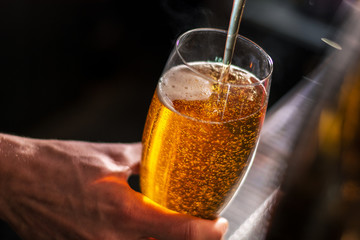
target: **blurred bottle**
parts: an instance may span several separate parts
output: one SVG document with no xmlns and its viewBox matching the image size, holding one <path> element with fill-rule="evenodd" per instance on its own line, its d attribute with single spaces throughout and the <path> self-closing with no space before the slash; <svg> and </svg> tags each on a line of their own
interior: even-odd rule
<svg viewBox="0 0 360 240">
<path fill-rule="evenodd" d="M 339 42 L 342 49 L 330 55 L 323 65 L 319 67 L 317 74 L 319 87 L 323 89 L 315 94 L 310 94 L 305 97 L 313 99 L 313 107 L 310 112 L 305 112 L 299 117 L 308 119 L 297 137 L 296 145 L 292 153 L 288 158 L 289 165 L 281 185 L 281 192 L 278 196 L 277 203 L 273 210 L 266 236 L 266 240 L 326 240 L 360 240 L 360 57 L 360 29 L 359 25 L 360 19 L 359 8 L 360 2 L 358 1 L 357 6 L 353 5 L 353 13 L 349 18 L 344 28 L 339 31 Z"/>
</svg>

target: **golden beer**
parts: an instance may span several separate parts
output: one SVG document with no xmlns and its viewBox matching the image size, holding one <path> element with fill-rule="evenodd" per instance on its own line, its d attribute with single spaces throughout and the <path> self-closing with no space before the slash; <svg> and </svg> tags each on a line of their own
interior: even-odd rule
<svg viewBox="0 0 360 240">
<path fill-rule="evenodd" d="M 175 211 L 207 219 L 214 219 L 230 199 L 237 188 L 249 164 L 258 140 L 259 133 L 264 119 L 267 103 L 266 88 L 251 74 L 241 69 L 232 67 L 225 78 L 218 81 L 224 66 L 218 63 L 192 62 L 189 67 L 184 65 L 174 67 L 164 74 L 157 87 L 148 113 L 143 136 L 143 158 L 141 164 L 141 178 L 140 183 L 143 194 L 163 206 Z M 200 75 L 207 75 L 206 79 Z"/>
</svg>

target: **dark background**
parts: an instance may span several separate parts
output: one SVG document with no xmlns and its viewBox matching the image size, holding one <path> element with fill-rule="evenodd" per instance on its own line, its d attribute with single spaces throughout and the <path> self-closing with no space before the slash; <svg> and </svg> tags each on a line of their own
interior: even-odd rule
<svg viewBox="0 0 360 240">
<path fill-rule="evenodd" d="M 131 142 L 140 141 L 147 110 L 158 79 L 168 56 L 178 35 L 187 30 L 198 27 L 214 27 L 227 29 L 232 4 L 232 0 L 154 0 L 150 1 L 96 0 L 55 0 L 51 1 L 31 0 L 1 0 L 0 5 L 0 132 L 39 138 L 71 139 L 101 142 Z M 327 46 L 320 40 L 321 36 L 331 38 L 342 14 L 336 13 L 340 0 L 248 0 L 241 26 L 240 33 L 259 44 L 270 54 L 274 61 L 274 70 L 270 101 L 270 107 L 305 75 L 309 74 L 322 58 Z M 17 239 L 3 223 L 0 227 L 0 239 Z"/>
</svg>

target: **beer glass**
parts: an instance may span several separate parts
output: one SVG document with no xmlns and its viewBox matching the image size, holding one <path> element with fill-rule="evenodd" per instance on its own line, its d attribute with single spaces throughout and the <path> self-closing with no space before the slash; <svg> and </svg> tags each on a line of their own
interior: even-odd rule
<svg viewBox="0 0 360 240">
<path fill-rule="evenodd" d="M 241 36 L 237 36 L 236 46 L 231 65 L 223 65 L 222 60 L 227 35 L 226 31 L 214 29 L 194 29 L 183 34 L 177 39 L 175 47 L 170 55 L 156 89 L 149 110 L 143 134 L 143 153 L 140 174 L 140 185 L 142 193 L 159 204 L 172 210 L 207 219 L 213 219 L 217 217 L 233 196 L 250 167 L 257 145 L 267 106 L 272 70 L 272 61 L 265 51 L 251 41 Z"/>
</svg>

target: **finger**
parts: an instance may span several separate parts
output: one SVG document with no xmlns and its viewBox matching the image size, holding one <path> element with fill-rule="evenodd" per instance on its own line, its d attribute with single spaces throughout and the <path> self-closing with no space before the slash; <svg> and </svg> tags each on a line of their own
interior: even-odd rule
<svg viewBox="0 0 360 240">
<path fill-rule="evenodd" d="M 138 174 L 142 151 L 142 145 L 139 141 L 138 143 L 129 143 L 125 144 L 119 143 L 99 143 L 93 144 L 93 146 L 103 153 L 105 153 L 115 164 L 123 166 L 126 166 L 130 168 L 130 174 Z"/>
<path fill-rule="evenodd" d="M 169 219 L 161 223 L 157 223 L 159 228 L 160 226 L 163 231 L 156 231 L 157 227 L 151 229 L 155 232 L 150 236 L 156 236 L 155 239 L 162 240 L 172 239 L 181 240 L 185 239 L 190 240 L 219 240 L 223 239 L 228 227 L 228 223 L 226 219 L 222 218 L 215 220 L 207 220 L 195 218 L 188 218 L 188 216 L 183 217 L 183 216 L 178 215 L 177 218 L 182 218 L 174 221 L 169 220 Z"/>
<path fill-rule="evenodd" d="M 132 171 L 132 174 L 139 174 L 141 157 L 142 155 L 142 144 L 139 142 L 140 143 L 124 144 L 125 146 L 124 157 L 126 158 L 129 165 Z"/>
<path fill-rule="evenodd" d="M 170 239 L 175 240 L 181 240 L 185 239 L 190 240 L 218 240 L 222 239 L 227 229 L 228 225 L 227 221 L 222 218 L 215 220 L 207 220 L 194 217 L 187 215 L 174 212 L 163 207 L 150 200 L 150 199 L 141 194 L 135 192 L 136 197 L 137 201 L 133 201 L 134 205 L 132 216 L 132 219 L 136 222 L 141 223 L 137 230 L 142 232 L 144 237 L 152 237 L 159 240 L 166 240 Z"/>
</svg>

